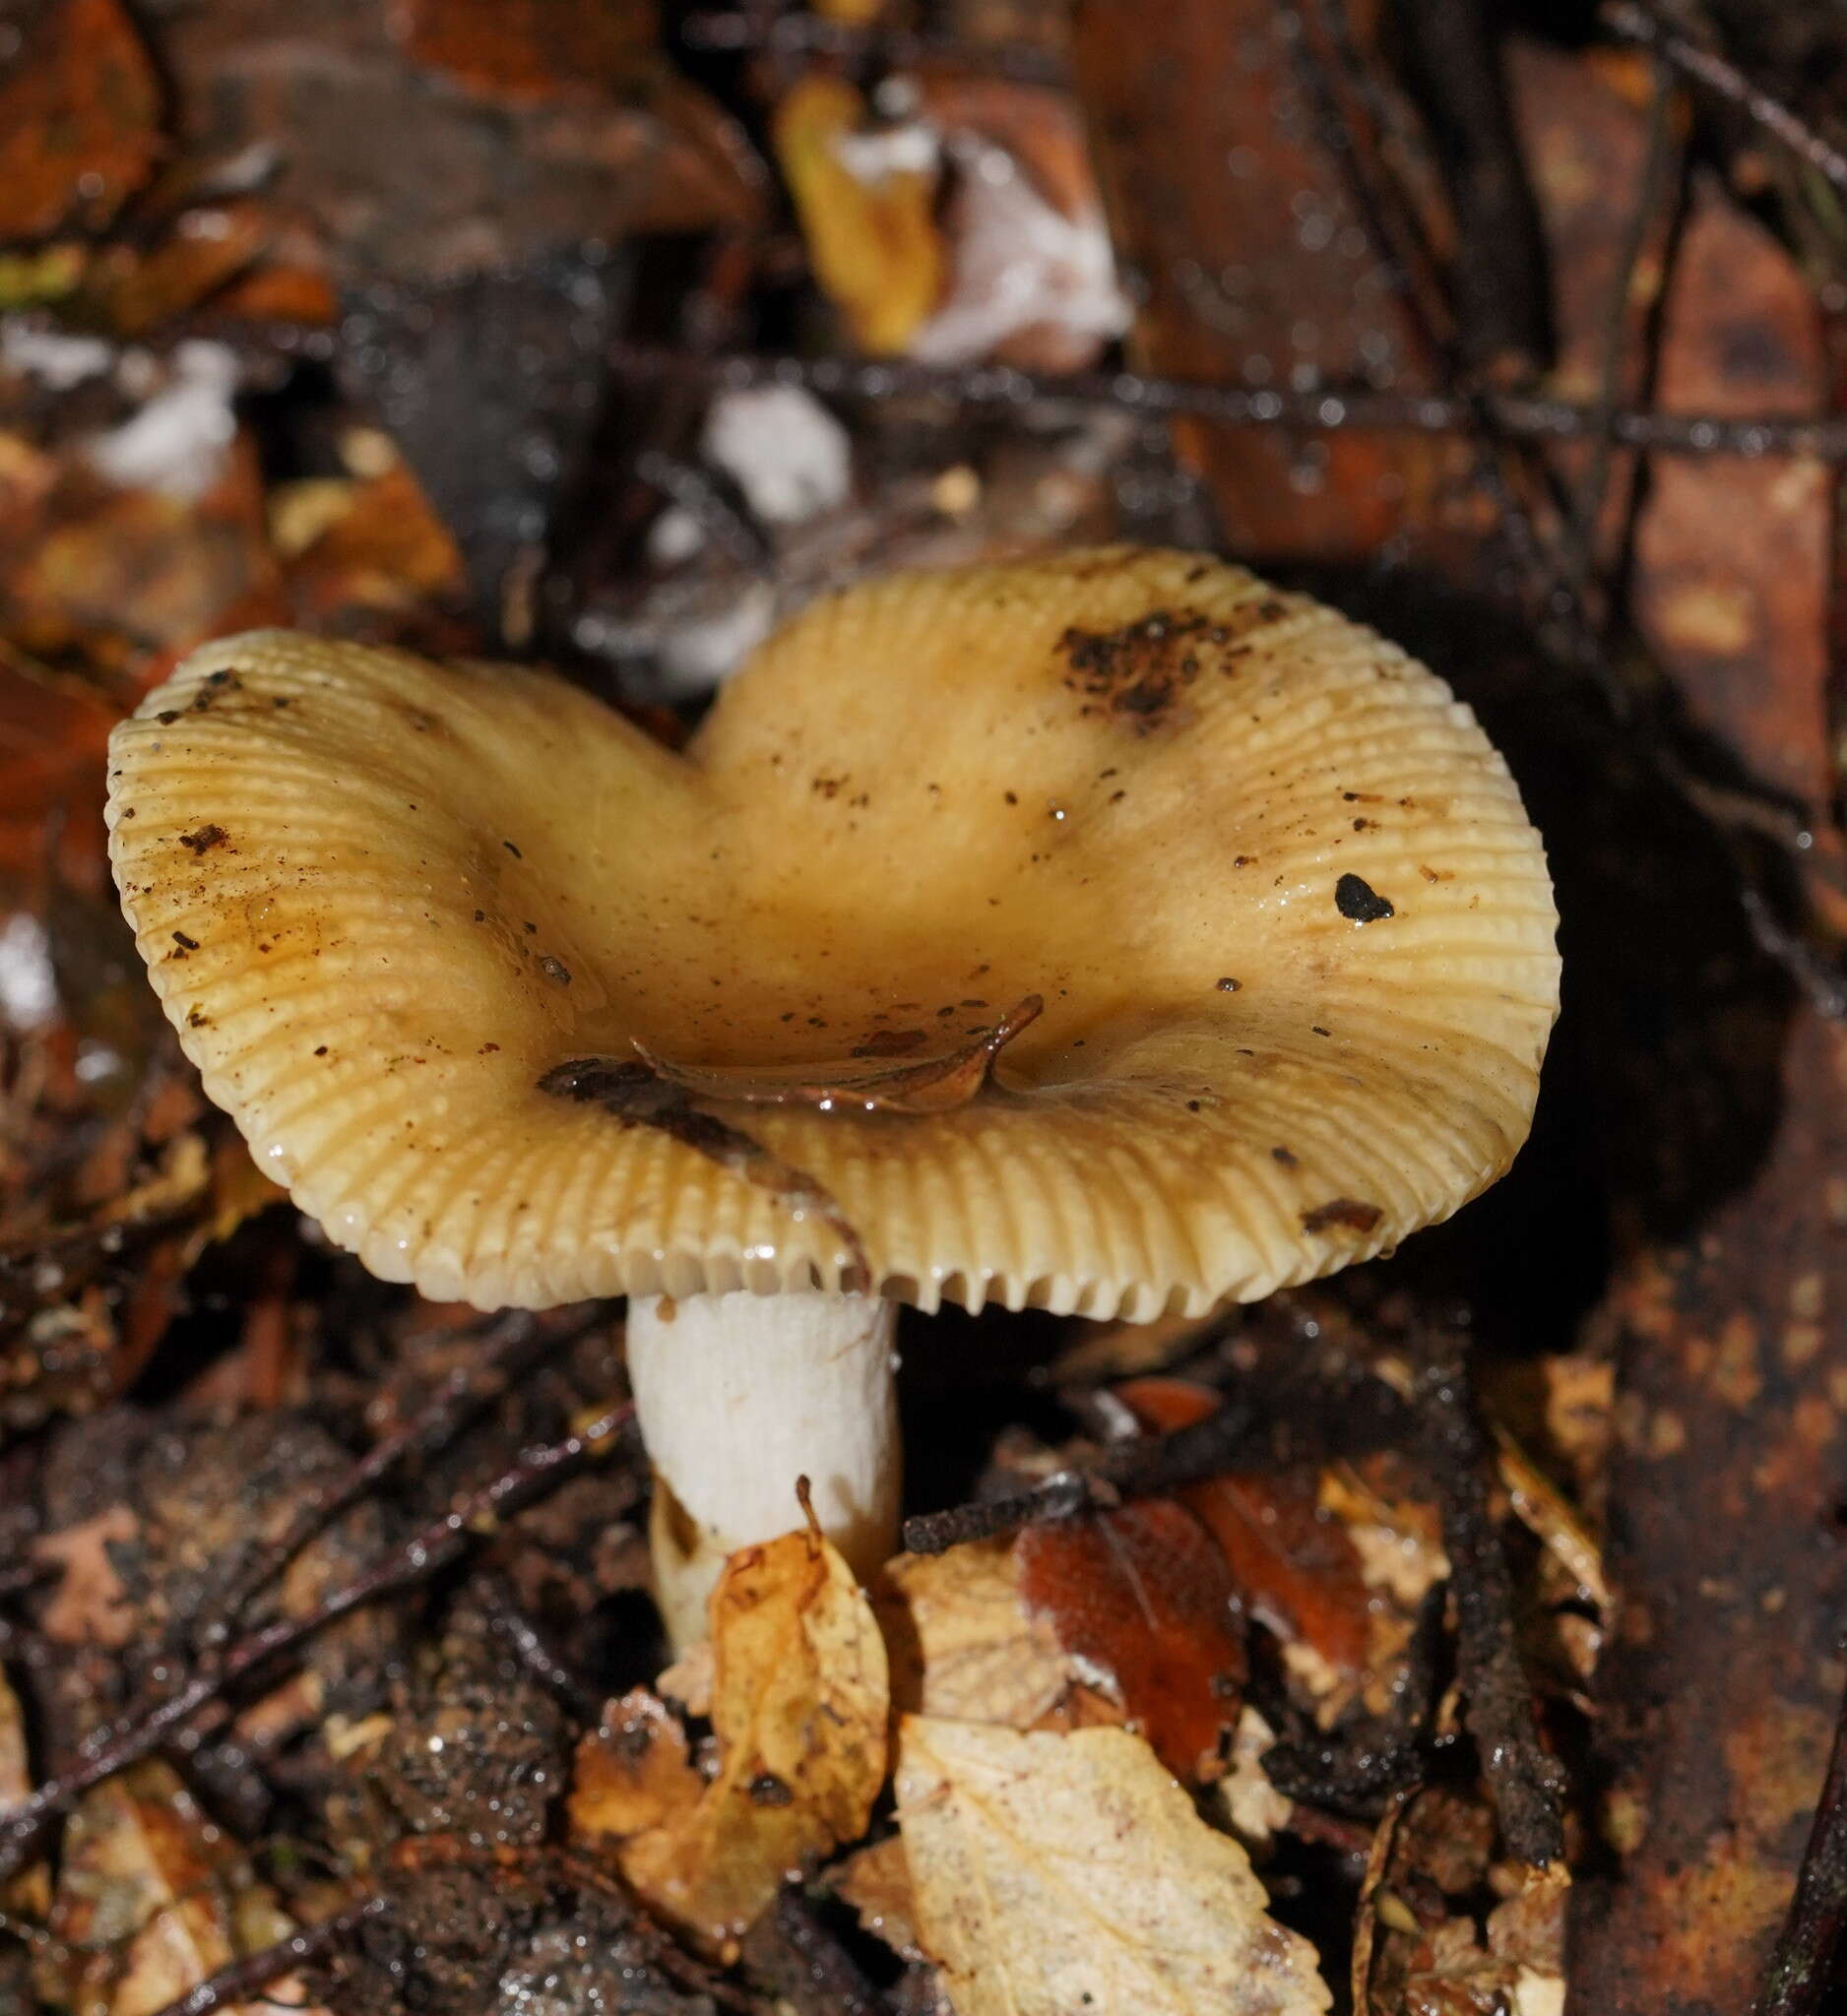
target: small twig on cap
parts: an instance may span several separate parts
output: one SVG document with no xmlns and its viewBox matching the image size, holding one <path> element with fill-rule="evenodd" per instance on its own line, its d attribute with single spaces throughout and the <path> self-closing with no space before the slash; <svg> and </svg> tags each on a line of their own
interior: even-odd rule
<svg viewBox="0 0 1847 2016">
<path fill-rule="evenodd" d="M 1416 1400 L 1424 1420 L 1427 1455 L 1439 1499 L 1443 1544 L 1449 1558 L 1457 1627 L 1457 1669 L 1465 1699 L 1465 1717 L 1493 1796 L 1505 1845 L 1513 1856 L 1532 1866 L 1545 1867 L 1561 1857 L 1563 1776 L 1538 1732 L 1532 1689 L 1518 1653 L 1511 1578 L 1489 1503 L 1494 1460 L 1458 1357 L 1446 1354 L 1426 1369 L 1418 1381 Z"/>
<path fill-rule="evenodd" d="M 1837 1721 L 1827 1769 L 1797 1879 L 1795 1893 L 1751 2008 L 1751 2016 L 1811 2016 L 1819 2009 L 1834 1977 L 1833 1961 L 1847 1932 L 1847 1699 L 1844 1695 Z"/>
<path fill-rule="evenodd" d="M 374 1566 L 327 1596 L 303 1616 L 279 1620 L 242 1638 L 212 1666 L 147 1711 L 99 1729 L 83 1745 L 81 1762 L 43 1785 L 0 1819 L 0 1883 L 19 1868 L 48 1825 L 97 1784 L 145 1757 L 181 1732 L 199 1712 L 244 1676 L 296 1647 L 337 1618 L 421 1582 L 456 1559 L 478 1535 L 492 1531 L 499 1520 L 611 1442 L 632 1421 L 633 1408 L 627 1402 L 606 1411 L 583 1428 L 552 1443 L 529 1448 L 505 1471 L 409 1538 Z"/>
<path fill-rule="evenodd" d="M 375 1895 L 350 1911 L 340 1913 L 224 1967 L 155 2012 L 155 2016 L 212 2016 L 212 2012 L 258 2000 L 261 1990 L 296 1966 L 343 1946 L 365 1921 L 384 1912 L 389 1900 Z"/>
<path fill-rule="evenodd" d="M 1720 97 L 1738 107 L 1842 193 L 1847 195 L 1847 157 L 1775 96 L 1751 81 L 1736 65 L 1673 30 L 1634 0 L 1606 0 L 1597 17 L 1604 28 L 1620 38 L 1656 50 L 1668 63 Z"/>
</svg>

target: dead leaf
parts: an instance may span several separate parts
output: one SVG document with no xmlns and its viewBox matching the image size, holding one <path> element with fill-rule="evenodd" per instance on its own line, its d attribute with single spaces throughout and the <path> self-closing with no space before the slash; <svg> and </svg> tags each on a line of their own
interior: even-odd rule
<svg viewBox="0 0 1847 2016">
<path fill-rule="evenodd" d="M 732 1555 L 710 1601 L 714 1661 L 712 1719 L 721 1756 L 717 1776 L 703 1788 L 685 1761 L 685 1738 L 660 1704 L 632 1695 L 620 1706 L 626 1725 L 604 1729 L 580 1746 L 570 1811 L 574 1837 L 587 1844 L 612 1843 L 623 1877 L 648 1906 L 715 1945 L 743 1933 L 791 1872 L 863 1832 L 885 1776 L 890 1689 L 885 1649 L 866 1597 L 832 1544 L 799 1532 Z"/>
<path fill-rule="evenodd" d="M 579 1742 L 568 1809 L 571 1830 L 576 1839 L 625 1839 L 674 1823 L 698 1803 L 706 1782 L 691 1765 L 685 1731 L 659 1698 L 638 1687 L 605 1707 L 600 1728 Z"/>
<path fill-rule="evenodd" d="M 1144 1742 L 1120 1730 L 1090 1730 L 1065 1736 L 909 1716 L 901 1723 L 897 1798 L 923 1946 L 941 1965 L 959 2016 L 1067 2016 L 1079 2009 L 1133 2012 L 1140 2016 L 1304 2016 L 1326 2009 L 1331 1999 L 1308 1943 L 1267 1917 L 1265 1893 L 1241 1846 L 1206 1825 Z"/>
<path fill-rule="evenodd" d="M 904 1711 L 950 1719 L 995 1723 L 1025 1731 L 1055 1712 L 1077 1677 L 1050 1616 L 1030 1609 L 1023 1593 L 1019 1552 L 1009 1538 L 954 1546 L 939 1555 L 901 1555 L 887 1566 L 890 1593 L 880 1598 L 878 1611 L 892 1658 L 892 1699 Z"/>
<path fill-rule="evenodd" d="M 44 1998 L 94 2016 L 151 2016 L 243 1954 L 287 1936 L 294 1927 L 251 1870 L 239 1847 L 202 1814 L 176 1774 L 161 1761 L 147 1761 L 96 1787 L 77 1806 L 66 1829 L 49 1929 L 64 1948 L 47 1947 L 39 1981 Z M 263 1994 L 311 2016 L 326 2014 L 307 2001 L 298 1977 L 266 1983 Z M 259 2016 L 265 2001 L 226 2005 L 230 2016 Z"/>
<path fill-rule="evenodd" d="M 67 223 L 97 230 L 107 223 L 126 197 L 148 177 L 160 146 L 158 89 L 153 65 L 118 0 L 65 0 L 42 15 L 38 30 L 14 57 L 0 99 L 0 240 L 39 238 Z"/>
<path fill-rule="evenodd" d="M 1339 1521 L 1318 1502 L 1318 1473 L 1311 1466 L 1267 1475 L 1228 1473 L 1176 1492 L 1220 1544 L 1249 1610 L 1282 1638 L 1303 1640 L 1342 1682 L 1349 1683 L 1365 1669 L 1369 1654 L 1370 1598 L 1357 1547 Z M 1178 1379 L 1144 1378 L 1123 1384 L 1115 1393 L 1146 1429 L 1170 1432 L 1208 1417 L 1222 1402 L 1209 1388 Z"/>
<path fill-rule="evenodd" d="M 917 1938 L 915 1898 L 903 1839 L 895 1835 L 854 1852 L 832 1876 L 833 1891 L 856 1912 L 862 1926 L 908 1961 L 922 1962 L 925 1956 Z"/>
<path fill-rule="evenodd" d="M 26 1800 L 34 1789 L 23 1713 L 17 1696 L 4 1671 L 0 1670 L 0 1818 Z M 0 1907 L 37 1920 L 48 1910 L 50 1895 L 48 1870 L 43 1862 L 32 1862 L 20 1871 L 0 1889 Z"/>
<path fill-rule="evenodd" d="M 774 149 L 795 202 L 816 280 L 846 317 L 859 346 L 875 355 L 900 352 L 942 294 L 946 262 L 942 241 L 933 220 L 934 172 L 893 162 L 876 172 L 850 164 L 841 147 L 867 123 L 866 105 L 859 93 L 844 80 L 815 73 L 800 80 L 782 97 L 773 122 Z"/>
<path fill-rule="evenodd" d="M 110 1544 L 125 1544 L 139 1538 L 139 1522 L 129 1506 L 118 1503 L 76 1525 L 38 1538 L 32 1544 L 32 1557 L 62 1569 L 61 1579 L 38 1622 L 42 1633 L 51 1642 L 68 1647 L 93 1646 L 118 1650 L 134 1637 L 138 1622 L 126 1589 L 107 1551 Z"/>
<path fill-rule="evenodd" d="M 393 14 L 392 27 L 415 61 L 443 71 L 469 90 L 517 103 L 632 88 L 658 51 L 658 8 L 649 0 L 617 0 L 591 8 L 559 0 L 408 0 Z"/>
<path fill-rule="evenodd" d="M 1063 1650 L 1106 1677 L 1131 1723 L 1143 1730 L 1168 1768 L 1190 1780 L 1211 1775 L 1217 1766 L 1223 1733 L 1236 1723 L 1247 1664 L 1239 1624 L 1238 1591 L 1224 1557 L 1194 1514 L 1175 1501 L 1152 1499 L 1095 1515 L 1028 1527 L 1016 1541 L 1027 1606 L 1048 1617 Z"/>
</svg>

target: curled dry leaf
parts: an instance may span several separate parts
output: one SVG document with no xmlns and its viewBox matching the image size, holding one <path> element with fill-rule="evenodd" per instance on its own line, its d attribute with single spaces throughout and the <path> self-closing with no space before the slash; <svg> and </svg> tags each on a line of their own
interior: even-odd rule
<svg viewBox="0 0 1847 2016">
<path fill-rule="evenodd" d="M 1331 2002 L 1309 1944 L 1266 1916 L 1266 1896 L 1242 1848 L 1201 1822 L 1187 1796 L 1142 1741 L 1124 1731 L 1098 1729 L 1066 1735 L 1027 1732 L 909 1716 L 901 1724 L 897 1794 L 921 1943 L 943 1970 L 958 2016 L 1069 2016 L 1073 2010 L 1132 2011 L 1149 2016 L 1313 2016 Z"/>
<path fill-rule="evenodd" d="M 572 1834 L 585 1845 L 611 1845 L 624 1879 L 651 1908 L 715 1945 L 739 1935 L 770 1902 L 787 1875 L 864 1831 L 885 1774 L 890 1690 L 885 1650 L 868 1602 L 833 1545 L 800 1532 L 733 1554 L 711 1599 L 714 1670 L 711 1715 L 721 1756 L 717 1776 L 704 1784 L 687 1762 L 685 1736 L 663 1706 L 644 1695 L 629 1695 L 606 1726 L 580 1744 L 570 1810 Z"/>
</svg>

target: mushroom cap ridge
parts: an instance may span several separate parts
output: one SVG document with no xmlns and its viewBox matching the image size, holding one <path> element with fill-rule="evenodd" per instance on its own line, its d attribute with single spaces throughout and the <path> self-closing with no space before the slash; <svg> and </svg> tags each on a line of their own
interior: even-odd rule
<svg viewBox="0 0 1847 2016">
<path fill-rule="evenodd" d="M 376 1274 L 485 1307 L 545 1305 L 593 1295 L 870 1285 L 924 1307 L 987 1302 L 1141 1319 L 1255 1297 L 1384 1250 L 1495 1181 L 1525 1140 L 1559 993 L 1556 915 L 1541 847 L 1499 755 L 1438 677 L 1370 631 L 1231 566 L 1184 553 L 1105 548 L 861 585 L 817 600 L 754 654 L 682 756 L 556 676 L 269 631 L 215 642 L 192 655 L 113 736 L 108 823 L 122 903 L 179 1040 L 267 1171 Z M 967 1103 L 929 1115 L 679 1095 L 677 1126 L 541 1090 L 571 1060 L 655 1057 L 756 1085 L 929 1059 L 970 1041 L 1031 995 L 1045 1002 Z"/>
</svg>

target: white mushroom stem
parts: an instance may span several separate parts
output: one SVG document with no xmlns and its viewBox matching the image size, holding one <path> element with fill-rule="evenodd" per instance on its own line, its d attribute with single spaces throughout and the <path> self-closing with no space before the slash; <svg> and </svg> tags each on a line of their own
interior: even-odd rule
<svg viewBox="0 0 1847 2016">
<path fill-rule="evenodd" d="M 673 1643 L 683 1647 L 706 1635 L 706 1599 L 729 1552 L 802 1525 L 796 1480 L 806 1476 L 818 1524 L 863 1581 L 895 1550 L 900 1485 L 900 1452 L 893 1345 L 896 1305 L 876 1297 L 816 1292 L 766 1295 L 738 1292 L 669 1298 L 632 1297 L 627 1322 L 627 1361 L 638 1420 L 657 1477 L 651 1539 L 659 1601 Z"/>
</svg>

